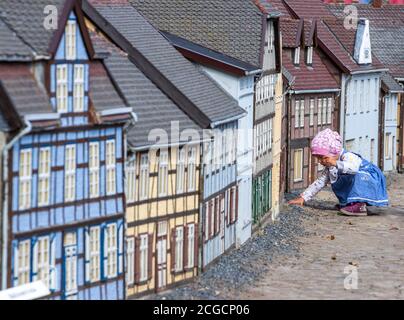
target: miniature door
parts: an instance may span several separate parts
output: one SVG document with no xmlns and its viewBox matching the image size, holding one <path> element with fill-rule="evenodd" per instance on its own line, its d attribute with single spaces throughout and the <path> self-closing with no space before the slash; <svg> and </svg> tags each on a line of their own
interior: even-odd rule
<svg viewBox="0 0 404 320">
<path fill-rule="evenodd" d="M 63 267 L 64 273 L 64 296 L 66 300 L 76 300 L 77 298 L 78 287 L 77 286 L 77 236 L 75 232 L 69 232 L 64 235 L 63 249 L 64 253 Z"/>
<path fill-rule="evenodd" d="M 162 222 L 158 222 L 158 226 L 157 243 L 156 247 L 157 253 L 157 268 L 156 272 L 157 276 L 157 290 L 160 290 L 166 287 L 167 283 L 167 222 L 166 221 Z"/>
</svg>

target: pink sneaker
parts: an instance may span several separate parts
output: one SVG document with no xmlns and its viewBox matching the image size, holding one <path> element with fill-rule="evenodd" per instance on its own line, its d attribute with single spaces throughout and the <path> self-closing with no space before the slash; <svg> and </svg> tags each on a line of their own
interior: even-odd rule
<svg viewBox="0 0 404 320">
<path fill-rule="evenodd" d="M 353 203 L 340 209 L 341 214 L 349 216 L 367 216 L 367 211 L 366 204 L 364 203 Z"/>
</svg>

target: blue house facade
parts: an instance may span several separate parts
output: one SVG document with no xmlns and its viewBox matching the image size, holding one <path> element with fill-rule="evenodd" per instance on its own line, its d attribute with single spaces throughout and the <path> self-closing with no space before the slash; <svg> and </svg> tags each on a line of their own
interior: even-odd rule
<svg viewBox="0 0 404 320">
<path fill-rule="evenodd" d="M 74 3 L 69 7 L 67 1 L 63 10 L 70 10 L 66 23 L 60 26 L 64 31 L 52 58 L 45 63 L 35 62 L 30 65 L 31 69 L 42 70 L 41 76 L 34 74 L 32 78 L 50 106 L 46 114 L 35 114 L 35 110 L 23 115 L 26 125 L 23 134 L 12 141 L 8 155 L 8 179 L 9 193 L 6 199 L 8 211 L 3 220 L 8 226 L 7 247 L 3 252 L 3 261 L 7 263 L 7 272 L 3 272 L 3 284 L 8 288 L 42 280 L 51 291 L 50 299 L 106 300 L 125 299 L 124 267 L 124 215 L 125 211 L 124 180 L 125 151 L 124 146 L 124 127 L 132 123 L 132 112 L 119 97 L 107 75 L 101 62 L 95 59 L 80 7 Z M 11 102 L 13 92 L 5 87 Z"/>
</svg>

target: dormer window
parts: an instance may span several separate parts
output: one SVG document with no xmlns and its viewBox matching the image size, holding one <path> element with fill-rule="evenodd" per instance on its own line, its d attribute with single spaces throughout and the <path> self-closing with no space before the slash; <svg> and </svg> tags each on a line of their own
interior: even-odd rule
<svg viewBox="0 0 404 320">
<path fill-rule="evenodd" d="M 298 48 L 295 48 L 294 55 L 294 63 L 297 67 L 300 63 L 300 47 L 296 47 Z"/>
<path fill-rule="evenodd" d="M 312 65 L 313 61 L 313 47 L 311 46 L 307 48 L 307 59 L 306 61 L 307 65 Z"/>
<path fill-rule="evenodd" d="M 66 40 L 66 59 L 69 60 L 75 60 L 76 58 L 76 38 L 77 40 L 76 34 L 77 30 L 75 21 L 69 20 L 67 23 L 65 32 Z"/>
<path fill-rule="evenodd" d="M 274 21 L 270 21 L 268 24 L 268 53 L 273 53 L 275 49 L 275 30 L 273 22 Z"/>
</svg>

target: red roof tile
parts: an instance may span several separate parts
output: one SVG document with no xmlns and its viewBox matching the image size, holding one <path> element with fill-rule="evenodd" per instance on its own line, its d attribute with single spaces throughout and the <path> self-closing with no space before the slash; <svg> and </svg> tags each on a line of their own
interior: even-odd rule
<svg viewBox="0 0 404 320">
<path fill-rule="evenodd" d="M 283 66 L 292 74 L 295 79 L 293 86 L 293 90 L 312 90 L 335 89 L 339 89 L 339 86 L 337 82 L 329 71 L 324 63 L 321 59 L 316 49 L 313 50 L 313 62 L 312 66 L 307 66 L 304 60 L 304 55 L 301 55 L 301 62 L 299 67 L 296 67 L 292 62 L 290 53 L 291 49 L 284 49 L 283 52 Z"/>
</svg>

